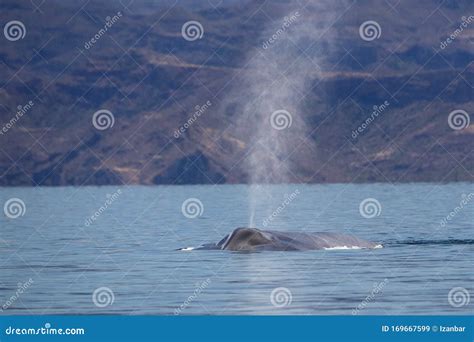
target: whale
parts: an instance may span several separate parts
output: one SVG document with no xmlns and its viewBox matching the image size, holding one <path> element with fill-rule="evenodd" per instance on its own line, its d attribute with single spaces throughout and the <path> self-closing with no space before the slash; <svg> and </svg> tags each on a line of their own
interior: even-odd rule
<svg viewBox="0 0 474 342">
<path fill-rule="evenodd" d="M 383 247 L 380 243 L 367 241 L 351 235 L 328 232 L 290 232 L 270 230 L 262 230 L 257 228 L 239 227 L 234 230 L 216 243 L 208 243 L 195 248 L 189 247 L 179 249 L 184 251 L 195 250 L 217 250 L 240 251 L 296 251 L 319 250 L 344 249 L 374 249 Z"/>
</svg>

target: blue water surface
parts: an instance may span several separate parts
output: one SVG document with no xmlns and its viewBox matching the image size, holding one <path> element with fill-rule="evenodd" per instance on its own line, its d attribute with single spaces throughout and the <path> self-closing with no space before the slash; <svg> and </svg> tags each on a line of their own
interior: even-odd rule
<svg viewBox="0 0 474 342">
<path fill-rule="evenodd" d="M 0 314 L 94 314 L 215 315 L 308 314 L 312 315 L 423 314 L 472 314 L 474 298 L 466 297 L 473 293 L 474 268 L 473 219 L 474 198 L 468 196 L 474 189 L 471 183 L 446 184 L 401 184 L 267 185 L 252 188 L 246 185 L 81 187 L 0 188 L 1 205 L 11 198 L 20 198 L 25 204 L 23 216 L 12 218 L 0 214 Z M 253 225 L 260 228 L 291 231 L 324 231 L 346 233 L 384 244 L 384 249 L 243 253 L 220 251 L 177 251 L 178 248 L 218 241 L 236 227 L 248 225 L 253 212 Z M 359 204 L 369 197 L 380 202 L 378 216 L 368 218 L 361 215 Z M 183 202 L 190 198 L 199 200 L 196 213 L 183 211 Z M 93 298 L 94 290 L 107 288 L 104 299 Z M 457 298 L 449 297 L 449 291 L 460 287 L 468 292 L 457 291 Z"/>
</svg>

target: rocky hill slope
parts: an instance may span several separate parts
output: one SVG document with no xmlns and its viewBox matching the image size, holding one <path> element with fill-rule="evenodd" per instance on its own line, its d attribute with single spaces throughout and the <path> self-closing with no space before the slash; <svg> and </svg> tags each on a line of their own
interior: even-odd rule
<svg viewBox="0 0 474 342">
<path fill-rule="evenodd" d="M 1 0 L 0 23 L 4 26 L 15 19 L 25 26 L 24 38 L 0 36 L 0 185 L 198 184 L 203 183 L 283 182 L 347 182 L 472 181 L 474 173 L 474 126 L 468 123 L 474 110 L 474 4 L 470 1 L 316 1 L 231 1 L 193 7 L 192 2 L 169 1 L 157 6 L 155 2 L 48 1 L 42 4 L 28 1 Z M 292 121 L 288 128 L 275 129 L 271 114 L 281 110 Z M 92 117 L 98 110 L 106 110 L 113 122 L 105 122 L 107 129 L 97 129 Z M 203 28 L 197 38 L 182 32 L 183 24 L 195 20 Z M 367 21 L 375 22 L 375 38 L 360 28 Z"/>
</svg>

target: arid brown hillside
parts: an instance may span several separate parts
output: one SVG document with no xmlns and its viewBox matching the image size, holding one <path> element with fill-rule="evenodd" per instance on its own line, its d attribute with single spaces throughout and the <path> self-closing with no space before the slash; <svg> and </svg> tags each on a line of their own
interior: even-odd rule
<svg viewBox="0 0 474 342">
<path fill-rule="evenodd" d="M 249 158 L 260 158 L 271 166 L 257 182 L 349 182 L 472 181 L 474 173 L 474 90 L 474 3 L 468 0 L 438 2 L 434 0 L 410 1 L 236 1 L 192 7 L 192 2 L 167 2 L 159 6 L 149 1 L 136 1 L 127 8 L 120 2 L 86 1 L 48 1 L 38 6 L 29 1 L 3 0 L 0 4 L 0 21 L 3 26 L 13 20 L 21 21 L 26 29 L 25 38 L 11 41 L 0 35 L 0 185 L 75 185 L 237 183 L 255 181 Z M 292 126 L 275 133 L 264 118 L 292 103 Z M 102 109 L 111 111 L 114 125 L 102 131 L 93 126 L 93 114 Z M 199 22 L 203 29 L 202 38 L 191 41 L 184 39 L 181 27 L 190 20 Z M 365 21 L 374 21 L 380 25 L 380 36 L 372 40 L 363 40 L 359 29 Z M 454 111 L 472 122 L 453 129 L 447 117 Z M 30 100 L 33 104 L 22 116 L 16 114 L 18 106 L 26 106 Z M 276 141 L 258 138 L 267 128 Z M 374 106 L 385 104 L 385 108 L 374 116 Z M 442 45 L 451 34 L 456 38 Z"/>
</svg>

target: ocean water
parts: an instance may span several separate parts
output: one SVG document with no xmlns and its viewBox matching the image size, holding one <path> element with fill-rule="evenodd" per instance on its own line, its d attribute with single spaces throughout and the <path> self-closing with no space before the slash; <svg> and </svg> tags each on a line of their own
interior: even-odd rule
<svg viewBox="0 0 474 342">
<path fill-rule="evenodd" d="M 317 315 L 416 314 L 473 314 L 474 246 L 473 242 L 474 190 L 472 183 L 404 184 L 267 185 L 252 189 L 247 185 L 120 187 L 0 188 L 0 203 L 5 205 L 10 198 L 21 199 L 20 212 L 2 212 L 0 218 L 0 314 L 99 314 L 210 315 L 313 314 Z M 255 227 L 289 231 L 322 231 L 346 233 L 384 244 L 384 248 L 371 250 L 342 250 L 246 253 L 198 250 L 185 252 L 176 249 L 217 241 L 237 227 L 248 225 L 251 215 Z M 367 198 L 375 199 L 374 205 L 361 213 L 360 204 Z"/>
</svg>

